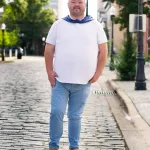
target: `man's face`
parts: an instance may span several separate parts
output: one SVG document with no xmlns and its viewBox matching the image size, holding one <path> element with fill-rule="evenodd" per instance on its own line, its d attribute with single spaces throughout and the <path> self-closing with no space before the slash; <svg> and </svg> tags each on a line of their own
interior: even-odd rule
<svg viewBox="0 0 150 150">
<path fill-rule="evenodd" d="M 68 1 L 68 5 L 70 12 L 70 14 L 75 17 L 79 17 L 84 15 L 84 13 L 86 6 L 85 0 L 70 0 Z"/>
</svg>

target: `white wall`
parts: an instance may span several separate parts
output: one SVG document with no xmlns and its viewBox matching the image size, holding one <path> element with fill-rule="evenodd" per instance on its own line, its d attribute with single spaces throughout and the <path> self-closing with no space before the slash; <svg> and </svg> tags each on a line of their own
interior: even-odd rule
<svg viewBox="0 0 150 150">
<path fill-rule="evenodd" d="M 98 8 L 97 4 L 97 0 L 88 0 L 89 5 L 88 8 L 88 14 L 92 16 L 93 18 L 97 20 L 97 12 Z"/>
<path fill-rule="evenodd" d="M 68 15 L 69 13 L 68 7 L 67 4 L 68 0 L 58 0 L 58 19 L 59 19 Z"/>
<path fill-rule="evenodd" d="M 0 8 L 0 13 L 3 13 L 4 9 L 2 8 L 4 7 Z"/>
</svg>

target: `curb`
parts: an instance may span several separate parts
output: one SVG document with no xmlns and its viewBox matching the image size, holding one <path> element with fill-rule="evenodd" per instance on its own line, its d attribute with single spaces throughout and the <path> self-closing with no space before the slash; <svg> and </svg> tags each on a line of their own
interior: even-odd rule
<svg viewBox="0 0 150 150">
<path fill-rule="evenodd" d="M 131 118 L 137 116 L 135 117 L 140 116 L 139 112 L 137 110 L 134 105 L 132 101 L 127 95 L 124 91 L 123 89 L 122 89 L 118 86 L 117 85 L 114 81 L 110 80 L 107 81 L 109 84 L 114 90 L 118 95 L 120 98 L 120 99 L 124 105 L 126 113 L 131 117 Z"/>
<path fill-rule="evenodd" d="M 149 137 L 150 133 L 150 129 L 149 125 L 145 121 L 139 113 L 132 101 L 127 95 L 123 89 L 118 86 L 117 85 L 115 82 L 109 79 L 107 82 L 113 89 L 116 92 L 120 99 L 119 99 L 122 103 L 124 107 L 124 110 L 126 114 L 126 120 L 128 120 L 133 126 L 130 130 L 129 128 L 129 132 L 132 132 L 127 134 L 130 134 L 128 135 L 126 134 L 126 130 L 123 129 L 121 125 L 119 125 L 122 132 L 125 138 L 126 143 L 129 149 L 129 150 L 150 150 L 150 141 Z M 137 149 L 135 149 L 133 145 L 136 144 L 136 143 L 140 144 L 137 146 L 140 146 L 135 148 Z M 131 141 L 130 138 L 133 138 Z M 134 134 L 132 134 L 133 131 Z"/>
</svg>

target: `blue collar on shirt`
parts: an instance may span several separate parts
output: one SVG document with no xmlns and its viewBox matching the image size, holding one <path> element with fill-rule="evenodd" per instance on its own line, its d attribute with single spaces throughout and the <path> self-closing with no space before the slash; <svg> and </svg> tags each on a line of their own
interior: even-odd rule
<svg viewBox="0 0 150 150">
<path fill-rule="evenodd" d="M 93 20 L 94 19 L 90 16 L 86 16 L 81 20 L 76 19 L 76 20 L 71 19 L 69 15 L 63 18 L 63 19 L 68 22 L 73 23 L 77 23 L 81 24 L 89 22 Z"/>
</svg>

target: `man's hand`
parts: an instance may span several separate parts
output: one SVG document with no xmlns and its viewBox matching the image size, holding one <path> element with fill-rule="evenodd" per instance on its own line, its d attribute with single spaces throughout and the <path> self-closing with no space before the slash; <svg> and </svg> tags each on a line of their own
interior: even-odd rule
<svg viewBox="0 0 150 150">
<path fill-rule="evenodd" d="M 89 80 L 89 83 L 93 83 L 97 81 L 99 77 L 99 76 L 96 72 L 93 77 Z"/>
<path fill-rule="evenodd" d="M 48 76 L 49 82 L 50 80 L 51 87 L 54 87 L 56 82 L 55 79 L 55 77 L 59 77 L 58 76 L 53 70 L 53 60 L 55 49 L 55 45 L 49 44 L 47 43 L 45 47 L 45 51 L 44 54 L 45 58 L 46 68 Z"/>
<path fill-rule="evenodd" d="M 56 79 L 55 78 L 59 76 L 53 71 L 49 73 L 48 76 L 49 82 L 50 80 L 51 87 L 54 87 L 56 83 Z"/>
<path fill-rule="evenodd" d="M 106 62 L 108 50 L 107 49 L 107 43 L 102 43 L 104 44 L 100 44 L 98 45 L 99 49 L 98 59 L 96 71 L 94 75 L 89 81 L 89 83 L 93 83 L 96 82 L 102 73 L 103 70 Z"/>
</svg>

